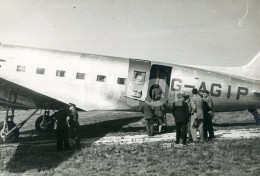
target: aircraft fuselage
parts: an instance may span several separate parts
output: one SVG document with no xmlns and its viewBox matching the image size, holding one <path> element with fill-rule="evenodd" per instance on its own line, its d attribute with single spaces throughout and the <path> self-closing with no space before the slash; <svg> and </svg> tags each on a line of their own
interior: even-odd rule
<svg viewBox="0 0 260 176">
<path fill-rule="evenodd" d="M 159 84 L 163 90 L 165 102 L 169 106 L 169 111 L 179 92 L 191 95 L 191 91 L 194 87 L 200 90 L 209 90 L 214 103 L 214 107 L 215 111 L 228 111 L 243 110 L 260 107 L 260 98 L 257 92 L 260 88 L 260 82 L 257 80 L 250 79 L 239 76 L 210 71 L 187 66 L 124 58 L 78 53 L 29 48 L 4 45 L 0 45 L 0 77 L 4 80 L 18 85 L 17 90 L 13 90 L 18 94 L 17 103 L 26 105 L 30 102 L 31 107 L 36 106 L 47 106 L 48 99 L 44 100 L 47 104 L 41 103 L 42 104 L 33 103 L 33 97 L 25 93 L 18 93 L 23 88 L 30 90 L 64 103 L 74 103 L 81 109 L 88 111 L 93 110 L 119 110 L 132 111 L 136 109 L 140 104 L 150 93 L 150 89 L 153 83 Z M 0 98 L 4 101 L 10 101 L 10 96 L 6 95 L 6 89 L 5 84 L 1 84 L 0 91 Z"/>
</svg>

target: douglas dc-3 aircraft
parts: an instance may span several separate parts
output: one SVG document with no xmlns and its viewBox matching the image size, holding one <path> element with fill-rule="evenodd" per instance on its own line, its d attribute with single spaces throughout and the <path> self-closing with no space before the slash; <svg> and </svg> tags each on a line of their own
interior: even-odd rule
<svg viewBox="0 0 260 176">
<path fill-rule="evenodd" d="M 167 111 L 171 113 L 171 108 L 174 101 L 178 99 L 176 95 L 179 93 L 191 95 L 191 90 L 195 87 L 200 91 L 205 90 L 209 90 L 214 102 L 214 110 L 217 112 L 238 111 L 249 110 L 253 115 L 258 125 L 260 125 L 260 117 L 257 111 L 260 106 L 260 51 L 247 65 L 240 67 L 218 67 L 194 66 L 171 64 L 134 59 L 61 51 L 6 45 L 0 45 L 0 105 L 6 108 L 6 120 L 0 124 L 1 138 L 5 140 L 10 139 L 19 135 L 19 130 L 29 118 L 30 118 L 39 110 L 44 110 L 44 115 L 40 116 L 36 121 L 36 129 L 41 130 L 45 129 L 49 123 L 51 110 L 57 110 L 63 108 L 69 103 L 75 103 L 80 110 L 88 111 L 101 110 L 139 111 L 141 105 L 147 96 L 149 99 L 154 85 L 159 84 L 163 92 L 163 102 L 168 106 Z M 14 116 L 14 109 L 36 109 L 32 114 L 19 124 L 15 125 L 13 121 L 8 118 Z"/>
</svg>

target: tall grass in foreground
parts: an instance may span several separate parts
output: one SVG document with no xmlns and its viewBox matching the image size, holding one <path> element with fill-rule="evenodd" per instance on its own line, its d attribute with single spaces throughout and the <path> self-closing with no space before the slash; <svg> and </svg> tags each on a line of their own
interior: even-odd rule
<svg viewBox="0 0 260 176">
<path fill-rule="evenodd" d="M 161 143 L 138 144 L 130 145 L 96 146 L 88 147 L 76 152 L 73 151 L 57 153 L 51 150 L 54 148 L 30 147 L 27 149 L 14 152 L 1 150 L 0 155 L 1 160 L 0 165 L 0 170 L 2 174 L 22 173 L 32 175 L 51 175 L 55 174 L 60 175 L 167 175 L 171 176 L 176 175 L 235 175 L 260 175 L 260 137 L 253 139 L 247 139 L 221 140 L 201 145 L 192 146 L 188 146 L 181 148 L 161 148 Z"/>
</svg>

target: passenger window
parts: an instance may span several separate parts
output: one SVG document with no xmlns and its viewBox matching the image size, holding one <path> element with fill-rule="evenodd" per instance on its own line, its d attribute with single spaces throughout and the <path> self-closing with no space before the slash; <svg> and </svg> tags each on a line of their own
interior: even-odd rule
<svg viewBox="0 0 260 176">
<path fill-rule="evenodd" d="M 26 68 L 26 66 L 17 65 L 17 70 L 15 71 L 20 72 L 25 72 Z"/>
<path fill-rule="evenodd" d="M 45 72 L 45 68 L 37 68 L 36 73 L 37 74 L 42 74 L 42 76 Z"/>
<path fill-rule="evenodd" d="M 85 73 L 79 73 L 79 71 L 76 75 L 76 79 L 80 79 L 84 80 L 85 78 Z"/>
<path fill-rule="evenodd" d="M 144 83 L 145 79 L 146 72 L 134 71 L 134 75 L 133 80 L 134 81 L 142 83 Z"/>
<path fill-rule="evenodd" d="M 57 70 L 56 72 L 56 76 L 59 77 L 65 77 L 65 71 L 61 70 Z"/>
<path fill-rule="evenodd" d="M 106 76 L 101 75 L 97 75 L 97 82 L 105 82 L 106 80 Z"/>
<path fill-rule="evenodd" d="M 126 83 L 126 78 L 118 78 L 117 83 L 118 84 L 125 85 Z"/>
</svg>

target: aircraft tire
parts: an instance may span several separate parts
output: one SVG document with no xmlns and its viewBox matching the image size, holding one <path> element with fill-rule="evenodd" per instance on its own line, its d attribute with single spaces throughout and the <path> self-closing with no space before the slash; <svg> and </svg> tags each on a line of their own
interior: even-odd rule
<svg viewBox="0 0 260 176">
<path fill-rule="evenodd" d="M 42 116 L 40 116 L 36 119 L 35 124 L 35 129 L 40 132 L 44 132 L 51 131 L 54 129 L 54 122 L 52 122 L 49 124 L 47 125 L 49 126 L 45 127 L 42 125 L 43 118 L 43 114 Z M 52 119 L 52 117 L 50 116 L 46 116 L 46 121 L 48 124 Z"/>
<path fill-rule="evenodd" d="M 17 129 L 13 131 L 8 138 L 4 141 L 3 140 L 0 136 L 0 143 L 8 143 L 17 142 L 19 139 L 19 133 L 20 135 L 19 129 Z M 17 125 L 15 123 L 11 121 L 7 121 L 8 126 L 8 130 L 10 130 Z M 4 122 L 2 122 L 4 121 L 0 122 L 0 132 L 3 128 Z"/>
</svg>

